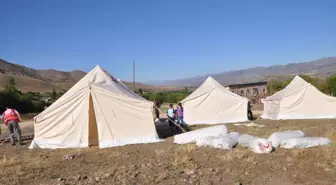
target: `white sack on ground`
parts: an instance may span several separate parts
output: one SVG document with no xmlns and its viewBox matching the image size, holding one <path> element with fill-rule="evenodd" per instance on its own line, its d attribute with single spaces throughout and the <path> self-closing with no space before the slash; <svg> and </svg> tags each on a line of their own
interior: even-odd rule
<svg viewBox="0 0 336 185">
<path fill-rule="evenodd" d="M 271 142 L 266 139 L 255 137 L 250 135 L 244 134 L 245 135 L 241 135 L 238 139 L 238 144 L 244 147 L 246 147 L 250 148 L 253 152 L 258 153 L 270 153 L 274 150 L 273 149 Z"/>
<path fill-rule="evenodd" d="M 304 137 L 305 135 L 302 131 L 296 130 L 298 131 L 294 131 L 278 132 L 274 133 L 269 137 L 269 141 L 271 141 L 273 147 L 275 148 L 279 147 L 281 141 L 284 140 L 295 138 L 297 138 Z"/>
<path fill-rule="evenodd" d="M 288 149 L 299 148 L 307 148 L 319 146 L 326 145 L 330 144 L 330 140 L 328 138 L 314 137 L 303 137 L 301 138 L 297 138 L 289 139 L 281 141 L 280 146 L 280 147 Z"/>
<path fill-rule="evenodd" d="M 269 140 L 261 138 L 256 138 L 252 140 L 250 148 L 251 148 L 253 152 L 261 154 L 262 153 L 270 153 L 274 150 L 273 149 L 271 142 Z"/>
<path fill-rule="evenodd" d="M 237 133 L 230 133 L 226 135 L 222 135 L 218 137 L 212 137 L 212 136 L 204 138 L 199 139 L 196 141 L 196 145 L 200 147 L 207 147 L 207 146 L 219 149 L 231 149 L 235 146 L 237 145 L 238 141 L 239 134 Z"/>
<path fill-rule="evenodd" d="M 238 138 L 238 144 L 244 147 L 249 147 L 253 139 L 254 140 L 256 137 L 250 135 L 244 134 L 242 135 Z"/>
<path fill-rule="evenodd" d="M 197 139 L 199 139 L 211 136 L 216 137 L 220 136 L 221 135 L 226 135 L 228 132 L 228 130 L 226 126 L 224 125 L 219 125 L 217 126 L 216 126 L 200 129 L 181 134 L 174 136 L 174 143 L 179 144 L 185 144 L 192 143 L 196 142 Z"/>
</svg>

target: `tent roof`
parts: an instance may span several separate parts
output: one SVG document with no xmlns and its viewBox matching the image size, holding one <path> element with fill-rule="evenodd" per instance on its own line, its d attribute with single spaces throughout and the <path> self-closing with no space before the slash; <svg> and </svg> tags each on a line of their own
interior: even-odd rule
<svg viewBox="0 0 336 185">
<path fill-rule="evenodd" d="M 285 97 L 289 96 L 299 91 L 309 85 L 311 85 L 311 84 L 307 82 L 299 76 L 297 75 L 284 89 L 278 92 L 273 95 L 266 98 L 265 100 L 272 100 L 281 99 Z"/>
<path fill-rule="evenodd" d="M 140 100 L 147 101 L 132 91 L 125 85 L 119 80 L 115 79 L 114 77 L 110 75 L 98 65 L 79 81 L 74 87 L 78 85 L 79 86 L 75 88 L 82 88 L 87 86 L 90 84 L 96 85 L 117 95 L 131 97 L 129 98 L 134 98 Z M 71 88 L 69 91 L 72 90 Z"/>
<path fill-rule="evenodd" d="M 234 97 L 238 98 L 247 99 L 236 94 L 231 92 L 229 89 L 224 87 L 218 82 L 213 78 L 210 75 L 203 83 L 200 87 L 198 87 L 195 91 L 182 101 L 182 102 L 186 102 L 201 96 L 215 89 L 217 89 Z"/>
<path fill-rule="evenodd" d="M 150 103 L 152 103 L 150 101 L 146 100 L 132 91 L 113 77 L 108 75 L 108 73 L 102 69 L 98 64 L 95 68 L 88 73 L 71 88 L 61 97 L 55 102 L 40 114 L 43 114 L 51 110 L 58 107 L 59 105 L 66 101 L 67 101 L 75 96 L 79 93 L 83 92 L 83 90 L 91 87 L 92 86 L 98 87 L 108 91 L 114 94 L 114 95 L 121 96 L 129 98 L 136 100 L 143 101 Z"/>
</svg>

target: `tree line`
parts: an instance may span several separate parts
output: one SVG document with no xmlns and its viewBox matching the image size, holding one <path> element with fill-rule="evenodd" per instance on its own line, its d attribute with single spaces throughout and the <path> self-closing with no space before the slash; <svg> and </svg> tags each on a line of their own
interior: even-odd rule
<svg viewBox="0 0 336 185">
<path fill-rule="evenodd" d="M 190 93 L 188 90 L 188 88 L 183 89 L 185 90 L 180 91 L 176 91 L 160 92 L 142 92 L 144 91 L 140 89 L 136 92 L 144 98 L 150 101 L 161 103 L 177 103 L 186 98 Z"/>
<path fill-rule="evenodd" d="M 23 114 L 30 113 L 36 113 L 41 112 L 45 109 L 44 108 L 50 105 L 60 97 L 63 93 L 56 93 L 55 89 L 51 92 L 44 93 L 34 92 L 29 92 L 25 93 L 20 91 L 16 88 L 16 84 L 14 78 L 10 77 L 4 86 L 3 90 L 0 91 L 0 112 L 2 113 L 5 109 L 5 107 L 8 107 L 13 108 L 17 110 L 21 113 Z"/>
</svg>

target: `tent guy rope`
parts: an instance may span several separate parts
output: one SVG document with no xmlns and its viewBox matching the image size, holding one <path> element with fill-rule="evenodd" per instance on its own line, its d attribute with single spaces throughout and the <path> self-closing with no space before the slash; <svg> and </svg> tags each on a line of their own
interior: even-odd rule
<svg viewBox="0 0 336 185">
<path fill-rule="evenodd" d="M 4 144 L 2 143 L 4 143 L 14 135 L 19 131 L 22 129 L 18 129 L 17 131 L 12 134 L 3 141 L 0 143 L 0 146 Z"/>
</svg>

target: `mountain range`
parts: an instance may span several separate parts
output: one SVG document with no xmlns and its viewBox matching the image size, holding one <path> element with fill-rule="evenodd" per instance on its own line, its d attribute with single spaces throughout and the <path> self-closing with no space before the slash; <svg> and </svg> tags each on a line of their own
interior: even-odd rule
<svg viewBox="0 0 336 185">
<path fill-rule="evenodd" d="M 10 77 L 14 77 L 15 82 L 17 87 L 20 91 L 27 92 L 52 92 L 54 88 L 58 92 L 64 92 L 70 88 L 83 77 L 88 73 L 78 70 L 71 71 L 69 72 L 53 70 L 54 69 L 43 70 L 39 70 L 8 62 L 4 60 L 0 59 L 0 89 L 4 86 Z M 167 86 L 157 86 L 149 85 L 141 83 L 135 83 L 136 89 L 142 88 L 142 89 L 150 91 L 154 91 L 175 90 L 175 87 Z M 133 83 L 125 82 L 124 83 L 131 88 L 133 88 Z"/>
<path fill-rule="evenodd" d="M 86 72 L 78 70 L 67 72 L 50 69 L 46 70 L 39 70 L 8 62 L 4 60 L 0 59 L 0 88 L 4 86 L 10 77 L 14 77 L 18 89 L 24 92 L 32 91 L 33 92 L 50 92 L 54 89 L 59 92 L 66 91 L 84 76 L 85 76 Z M 283 79 L 287 77 L 291 77 L 298 74 L 306 74 L 316 76 L 325 77 L 336 73 L 336 57 L 328 57 L 308 62 L 300 63 L 295 63 L 284 65 L 276 65 L 268 67 L 257 67 L 214 74 L 210 75 L 223 85 L 224 85 L 262 81 L 266 81 L 273 78 L 279 78 Z M 136 89 L 141 88 L 150 91 L 162 91 L 177 90 L 183 87 L 198 87 L 209 75 L 204 76 L 154 83 L 157 85 L 151 85 L 140 83 L 136 83 Z M 124 82 L 128 86 L 132 89 L 132 83 Z"/>
<path fill-rule="evenodd" d="M 291 77 L 295 75 L 301 74 L 305 74 L 315 76 L 325 77 L 336 73 L 336 57 L 328 57 L 308 62 L 298 63 L 294 63 L 283 65 L 275 65 L 268 67 L 257 67 L 246 69 L 232 71 L 215 74 L 210 75 L 221 84 L 226 85 L 244 83 L 256 82 L 261 81 L 266 81 L 273 78 L 279 78 L 283 79 L 287 77 Z M 203 76 L 181 79 L 161 82 L 152 83 L 155 84 L 161 84 L 179 87 L 198 87 L 209 75 Z"/>
</svg>

